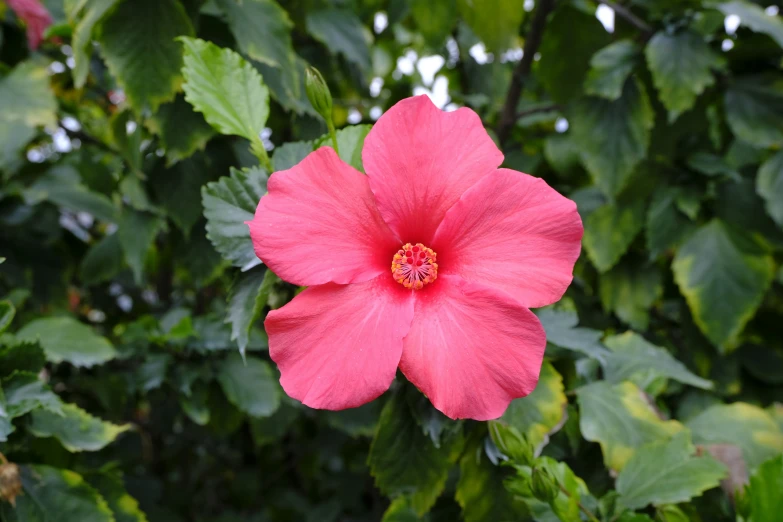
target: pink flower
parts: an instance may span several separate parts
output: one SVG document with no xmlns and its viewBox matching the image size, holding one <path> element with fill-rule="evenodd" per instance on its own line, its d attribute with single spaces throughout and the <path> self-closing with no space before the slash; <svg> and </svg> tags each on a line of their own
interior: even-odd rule
<svg viewBox="0 0 783 522">
<path fill-rule="evenodd" d="M 397 368 L 430 399 L 436 408 L 451 418 L 493 419 L 502 415 L 511 400 L 528 395 L 537 384 L 546 342 L 545 331 L 530 309 L 559 301 L 572 279 L 572 269 L 579 254 L 583 227 L 575 205 L 536 177 L 499 167 L 504 157 L 485 131 L 478 116 L 467 107 L 448 114 L 437 109 L 425 95 L 402 100 L 381 117 L 366 138 L 362 155 L 366 176 L 341 161 L 330 147 L 319 148 L 290 170 L 274 173 L 249 225 L 256 254 L 283 280 L 309 287 L 282 308 L 269 313 L 265 321 L 271 356 L 281 370 L 281 385 L 290 396 L 311 407 L 334 410 L 357 407 L 378 397 L 392 384 Z"/>
<path fill-rule="evenodd" d="M 9 7 L 16 12 L 19 19 L 25 23 L 28 42 L 31 49 L 37 49 L 43 39 L 44 32 L 52 23 L 52 19 L 47 9 L 43 6 L 39 0 L 8 0 Z"/>
</svg>

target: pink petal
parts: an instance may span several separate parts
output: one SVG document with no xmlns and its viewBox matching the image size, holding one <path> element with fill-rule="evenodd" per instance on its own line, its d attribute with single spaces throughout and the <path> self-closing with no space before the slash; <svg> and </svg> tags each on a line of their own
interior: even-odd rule
<svg viewBox="0 0 783 522">
<path fill-rule="evenodd" d="M 270 355 L 280 369 L 282 386 L 288 395 L 313 408 L 336 410 L 357 407 L 374 399 L 387 390 L 395 376 L 402 350 L 402 340 L 409 330 L 414 310 L 413 294 L 394 281 L 389 273 L 372 280 L 348 285 L 327 284 L 308 288 L 281 309 L 271 311 L 266 318 L 265 327 L 269 337 Z"/>
<path fill-rule="evenodd" d="M 43 36 L 46 30 L 52 23 L 52 19 L 47 9 L 43 6 L 39 0 L 8 0 L 9 6 L 25 24 L 28 43 L 31 49 L 37 49 L 43 39 Z"/>
<path fill-rule="evenodd" d="M 551 304 L 559 300 L 571 282 L 573 267 L 580 253 L 583 228 L 575 203 L 559 194 L 541 179 L 508 169 L 500 169 L 491 175 L 485 177 L 465 193 L 446 215 L 438 230 L 431 246 L 438 254 L 439 274 L 455 274 L 466 280 L 478 282 L 506 291 L 527 307 L 538 307 Z"/>
<path fill-rule="evenodd" d="M 401 100 L 381 117 L 366 138 L 362 152 L 363 164 L 382 216 L 404 242 L 428 244 L 445 213 L 469 187 L 498 167 L 503 162 L 503 156 L 484 129 L 478 114 L 467 108 L 447 113 L 436 108 L 426 95 Z"/>
<path fill-rule="evenodd" d="M 392 258 L 401 244 L 380 216 L 365 176 L 341 160 L 331 148 L 323 147 L 310 154 L 300 163 L 289 170 L 273 173 L 268 183 L 268 192 L 259 203 L 253 220 L 248 223 L 256 254 L 274 272 L 283 279 L 294 284 L 309 286 L 330 282 L 347 283 L 371 280 L 382 273 L 389 274 Z"/>
<path fill-rule="evenodd" d="M 513 399 L 525 396 L 532 392 L 537 383 L 546 343 L 545 331 L 535 315 L 505 293 L 483 285 L 466 281 L 454 276 L 442 276 L 430 285 L 416 292 L 416 309 L 409 333 L 405 339 L 400 368 L 409 380 L 425 394 L 436 408 L 452 419 L 465 418 L 488 420 L 500 417 Z"/>
</svg>

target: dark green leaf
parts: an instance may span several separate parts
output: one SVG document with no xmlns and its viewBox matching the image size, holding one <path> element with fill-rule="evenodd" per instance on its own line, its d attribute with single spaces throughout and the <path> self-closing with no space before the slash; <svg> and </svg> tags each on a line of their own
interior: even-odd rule
<svg viewBox="0 0 783 522">
<path fill-rule="evenodd" d="M 96 334 L 92 328 L 69 317 L 52 317 L 37 319 L 27 324 L 17 332 L 17 338 L 23 341 L 39 342 L 45 353 L 48 360 L 55 363 L 68 362 L 76 366 L 88 367 L 111 360 L 116 356 L 116 351 L 112 345 L 107 339 Z"/>
<path fill-rule="evenodd" d="M 280 404 L 280 390 L 269 364 L 265 361 L 252 357 L 247 357 L 245 361 L 239 354 L 231 354 L 221 363 L 217 374 L 217 378 L 228 400 L 244 412 L 253 417 L 268 417 L 276 411 Z"/>
<path fill-rule="evenodd" d="M 83 211 L 91 214 L 100 220 L 117 223 L 120 215 L 113 203 L 104 195 L 91 191 L 82 184 L 78 172 L 73 168 L 66 166 L 59 166 L 50 170 L 24 191 L 25 200 L 30 204 L 35 204 L 41 201 L 48 200 L 69 210 L 77 212 Z"/>
<path fill-rule="evenodd" d="M 3 346 L 0 350 L 0 377 L 5 377 L 16 371 L 38 373 L 43 367 L 46 361 L 45 355 L 43 350 L 38 342 L 23 341 L 19 341 Z"/>
<path fill-rule="evenodd" d="M 757 146 L 765 147 L 780 146 L 783 142 L 783 77 L 758 75 L 739 78 L 733 81 L 725 94 L 724 101 L 727 121 L 732 131 L 739 139 Z"/>
<path fill-rule="evenodd" d="M 678 199 L 681 195 L 679 191 L 668 187 L 664 187 L 655 192 L 647 212 L 645 229 L 646 237 L 646 243 L 650 258 L 653 259 L 676 246 L 696 228 L 678 208 Z"/>
<path fill-rule="evenodd" d="M 15 308 L 11 302 L 3 299 L 0 303 L 0 333 L 4 332 L 11 324 L 16 312 Z"/>
<path fill-rule="evenodd" d="M 642 265 L 637 262 L 625 261 L 616 266 L 610 271 L 600 276 L 599 293 L 604 310 L 613 312 L 625 323 L 638 330 L 646 330 L 649 322 L 649 310 L 655 302 L 663 293 L 661 274 L 655 265 Z"/>
<path fill-rule="evenodd" d="M 119 227 L 117 233 L 119 242 L 126 260 L 132 271 L 137 285 L 143 282 L 144 265 L 147 254 L 153 244 L 162 224 L 160 218 L 153 214 L 125 208 L 120 219 Z"/>
<path fill-rule="evenodd" d="M 478 2 L 471 0 L 457 0 L 458 9 L 461 16 L 473 32 L 486 46 L 488 52 L 500 53 L 514 46 L 516 42 L 522 20 L 524 16 L 524 2 L 520 0 L 485 0 Z"/>
<path fill-rule="evenodd" d="M 228 298 L 228 310 L 226 320 L 231 326 L 231 341 L 237 341 L 240 353 L 243 357 L 249 340 L 250 330 L 253 324 L 260 316 L 263 309 L 267 304 L 270 292 L 275 284 L 280 279 L 270 270 L 257 270 L 242 274 L 232 288 Z"/>
<path fill-rule="evenodd" d="M 72 24 L 75 24 L 72 41 L 75 64 L 72 71 L 76 87 L 81 88 L 85 85 L 90 68 L 93 32 L 97 24 L 118 4 L 118 0 L 82 0 L 76 1 L 65 2 L 68 9 L 68 17 Z"/>
<path fill-rule="evenodd" d="M 780 151 L 763 163 L 758 172 L 756 183 L 756 191 L 765 201 L 767 213 L 772 217 L 779 226 L 783 228 L 783 151 Z"/>
<path fill-rule="evenodd" d="M 316 39 L 323 43 L 332 53 L 341 54 L 348 60 L 356 64 L 364 71 L 369 71 L 371 64 L 368 43 L 369 34 L 353 11 L 346 9 L 330 8 L 306 12 L 306 21 L 307 31 Z"/>
<path fill-rule="evenodd" d="M 365 138 L 371 129 L 371 125 L 354 125 L 338 130 L 337 135 L 338 146 L 340 153 L 340 158 L 347 163 L 358 170 L 364 172 L 362 161 L 362 151 Z M 323 146 L 333 147 L 330 137 L 327 135 L 314 143 L 314 150 Z"/>
<path fill-rule="evenodd" d="M 88 286 L 112 279 L 121 271 L 124 265 L 124 257 L 118 234 L 114 233 L 103 238 L 92 245 L 90 247 L 82 260 L 79 272 L 80 277 L 83 283 Z"/>
<path fill-rule="evenodd" d="M 718 4 L 715 6 L 727 16 L 732 15 L 738 16 L 741 24 L 745 25 L 754 31 L 766 34 L 776 41 L 779 46 L 783 47 L 783 22 L 778 15 L 773 15 L 765 13 L 761 7 L 753 3 L 742 0 L 735 0 Z"/>
<path fill-rule="evenodd" d="M 206 144 L 215 134 L 213 128 L 205 121 L 203 116 L 194 110 L 181 94 L 172 102 L 161 105 L 148 121 L 148 125 L 152 131 L 159 135 L 161 144 L 166 152 L 166 162 L 168 166 L 188 157 L 198 150 L 204 150 Z"/>
<path fill-rule="evenodd" d="M 620 98 L 627 79 L 634 69 L 641 54 L 638 45 L 630 40 L 620 40 L 605 47 L 594 54 L 590 61 L 590 68 L 584 83 L 585 94 L 591 95 L 613 100 Z"/>
<path fill-rule="evenodd" d="M 410 5 L 411 15 L 417 27 L 428 43 L 436 48 L 442 44 L 445 39 L 451 32 L 457 21 L 457 0 L 411 0 Z"/>
<path fill-rule="evenodd" d="M 275 149 L 272 159 L 274 170 L 277 171 L 288 170 L 303 160 L 309 153 L 313 151 L 313 143 L 309 142 L 289 142 Z"/>
<path fill-rule="evenodd" d="M 585 231 L 583 243 L 588 256 L 599 272 L 606 272 L 614 266 L 627 250 L 644 225 L 645 211 L 644 201 L 638 200 L 630 202 L 620 202 L 604 205 L 593 212 L 584 221 Z"/>
<path fill-rule="evenodd" d="M 608 353 L 605 347 L 601 344 L 600 340 L 603 335 L 601 331 L 578 327 L 579 319 L 575 312 L 557 310 L 550 308 L 545 308 L 537 311 L 537 315 L 546 331 L 547 342 L 563 348 L 579 352 L 601 361 Z"/>
</svg>

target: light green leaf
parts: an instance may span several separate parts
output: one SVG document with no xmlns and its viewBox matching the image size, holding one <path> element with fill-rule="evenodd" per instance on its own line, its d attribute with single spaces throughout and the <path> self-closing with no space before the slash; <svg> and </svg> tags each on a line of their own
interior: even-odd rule
<svg viewBox="0 0 783 522">
<path fill-rule="evenodd" d="M 693 436 L 693 441 L 698 444 L 713 444 L 718 443 L 733 444 L 741 448 L 749 469 L 753 470 L 763 462 L 783 452 L 783 432 L 775 422 L 770 413 L 756 406 L 741 402 L 737 402 L 729 405 L 714 405 L 699 415 L 686 422 L 687 426 L 691 429 Z"/>
<path fill-rule="evenodd" d="M 4 332 L 8 328 L 12 322 L 16 312 L 15 308 L 11 302 L 3 299 L 0 303 L 0 333 Z"/>
<path fill-rule="evenodd" d="M 613 100 L 619 99 L 623 91 L 623 87 L 636 65 L 641 52 L 637 44 L 630 40 L 618 40 L 595 53 L 590 61 L 590 68 L 584 83 L 585 94 L 591 95 Z"/>
<path fill-rule="evenodd" d="M 17 371 L 2 380 L 2 388 L 6 402 L 6 412 L 9 419 L 19 417 L 35 410 L 42 409 L 57 415 L 63 415 L 63 404 L 57 395 L 34 373 L 23 371 Z"/>
<path fill-rule="evenodd" d="M 726 119 L 731 130 L 739 139 L 758 147 L 780 147 L 783 143 L 783 77 L 776 75 L 757 75 L 738 78 L 731 83 L 724 96 Z"/>
<path fill-rule="evenodd" d="M 340 152 L 340 158 L 347 163 L 358 170 L 364 172 L 362 161 L 362 152 L 364 141 L 372 126 L 370 125 L 354 125 L 338 130 L 337 134 L 338 147 Z M 330 135 L 325 135 L 315 142 L 314 149 L 324 146 L 332 146 Z"/>
<path fill-rule="evenodd" d="M 666 31 L 659 31 L 649 41 L 645 49 L 646 58 L 655 84 L 663 104 L 669 112 L 669 122 L 673 121 L 682 113 L 692 108 L 697 98 L 708 87 L 714 83 L 713 70 L 724 68 L 725 60 L 711 49 L 702 36 L 689 30 L 671 34 Z"/>
<path fill-rule="evenodd" d="M 645 212 L 644 200 L 637 199 L 636 201 L 611 203 L 603 205 L 588 215 L 584 222 L 585 231 L 583 243 L 588 256 L 600 273 L 606 272 L 614 266 L 628 249 L 635 238 L 644 226 Z"/>
<path fill-rule="evenodd" d="M 115 223 L 119 220 L 119 213 L 111 200 L 102 194 L 91 191 L 81 183 L 81 179 L 76 169 L 70 166 L 61 165 L 53 168 L 40 177 L 30 186 L 23 193 L 25 200 L 28 204 L 36 204 L 42 201 L 47 200 L 66 209 L 76 212 L 85 211 L 103 221 Z"/>
<path fill-rule="evenodd" d="M 663 377 L 675 380 L 701 389 L 712 389 L 713 385 L 711 381 L 699 377 L 691 372 L 679 361 L 666 350 L 650 343 L 637 333 L 629 331 L 622 334 L 608 337 L 604 340 L 604 344 L 612 350 L 605 363 L 605 373 L 607 381 L 617 383 L 635 376 L 639 376 L 644 380 L 649 381 L 656 377 Z"/>
<path fill-rule="evenodd" d="M 621 97 L 613 101 L 600 98 L 583 98 L 576 102 L 569 112 L 569 118 L 575 143 L 582 149 L 582 161 L 596 183 L 606 195 L 612 197 L 618 194 L 625 186 L 638 163 L 646 156 L 650 138 L 650 132 L 654 125 L 654 114 L 643 85 L 630 78 L 624 86 Z"/>
<path fill-rule="evenodd" d="M 77 521 L 82 522 L 117 522 L 104 498 L 83 479 L 81 475 L 69 470 L 64 470 L 42 465 L 26 465 L 20 467 L 23 494 L 16 497 L 16 505 L 13 509 L 10 504 L 3 502 L 0 509 L 3 520 L 18 522 Z"/>
<path fill-rule="evenodd" d="M 562 377 L 549 362 L 544 362 L 541 368 L 538 384 L 533 392 L 526 397 L 516 399 L 512 401 L 500 420 L 515 428 L 522 434 L 526 436 L 538 453 L 548 441 L 551 434 L 559 429 L 565 419 L 565 408 L 568 402 L 564 390 Z"/>
<path fill-rule="evenodd" d="M 207 236 L 217 251 L 234 265 L 245 271 L 262 263 L 255 254 L 246 221 L 251 221 L 261 197 L 266 193 L 267 175 L 261 167 L 241 171 L 232 168 L 230 177 L 221 177 L 219 181 L 209 183 L 202 188 L 202 201 L 207 222 Z"/>
<path fill-rule="evenodd" d="M 610 468 L 617 471 L 622 469 L 637 449 L 647 443 L 667 439 L 684 428 L 681 423 L 673 420 L 667 421 L 660 419 L 643 392 L 635 384 L 626 381 L 615 385 L 602 381 L 598 381 L 576 390 L 580 409 L 580 428 L 585 439 L 600 444 L 603 452 L 605 464 Z"/>
<path fill-rule="evenodd" d="M 719 481 L 727 475 L 727 470 L 724 465 L 709 456 L 695 457 L 696 449 L 691 443 L 687 432 L 681 432 L 674 435 L 670 440 L 654 442 L 638 449 L 634 456 L 630 459 L 618 476 L 616 485 L 619 496 L 617 500 L 618 505 L 631 510 L 640 509 L 651 504 L 655 506 L 685 502 L 707 490 L 719 486 Z"/>
<path fill-rule="evenodd" d="M 313 151 L 313 142 L 290 142 L 275 148 L 272 159 L 273 163 L 274 171 L 288 170 L 303 160 L 307 155 Z"/>
<path fill-rule="evenodd" d="M 408 498 L 404 496 L 400 496 L 393 500 L 385 512 L 380 522 L 423 522 L 427 520 L 419 516 L 414 508 L 410 506 L 410 502 Z"/>
<path fill-rule="evenodd" d="M 102 420 L 91 415 L 74 404 L 64 404 L 62 408 L 62 415 L 42 409 L 32 411 L 32 421 L 27 429 L 37 437 L 56 437 L 69 452 L 97 451 L 102 449 L 115 440 L 117 436 L 130 429 L 130 425 L 116 425 Z"/>
<path fill-rule="evenodd" d="M 699 229 L 678 251 L 672 265 L 675 280 L 686 299 L 697 325 L 720 351 L 725 352 L 736 344 L 738 336 L 749 319 L 753 316 L 774 276 L 774 263 L 770 255 L 749 236 L 733 232 L 722 221 L 715 219 Z"/>
<path fill-rule="evenodd" d="M 409 404 L 408 394 L 417 392 L 411 389 L 401 389 L 390 398 L 382 410 L 377 429 L 370 448 L 368 463 L 377 487 L 386 495 L 392 498 L 404 495 L 409 495 L 410 504 L 419 515 L 426 513 L 432 506 L 444 488 L 449 469 L 457 457 L 462 446 L 461 431 L 452 433 L 438 449 L 417 423 Z"/>
<path fill-rule="evenodd" d="M 670 249 L 677 246 L 694 230 L 695 226 L 678 207 L 678 202 L 681 195 L 679 190 L 669 187 L 662 187 L 654 194 L 647 212 L 645 229 L 647 250 L 649 251 L 650 259 L 654 259 Z"/>
<path fill-rule="evenodd" d="M 225 322 L 231 324 L 231 341 L 237 341 L 240 353 L 243 357 L 249 340 L 250 329 L 261 314 L 268 301 L 269 295 L 275 283 L 281 280 L 270 270 L 254 270 L 241 275 L 231 289 L 228 299 L 227 316 Z"/>
<path fill-rule="evenodd" d="M 595 16 L 573 6 L 569 3 L 563 1 L 557 8 L 547 23 L 539 49 L 540 55 L 537 66 L 537 76 L 553 100 L 558 103 L 567 103 L 582 94 L 582 86 L 588 71 L 590 58 L 596 51 L 610 43 L 610 36 Z"/>
<path fill-rule="evenodd" d="M 714 5 L 714 6 L 726 15 L 735 15 L 739 17 L 741 25 L 745 25 L 754 31 L 766 34 L 778 43 L 779 46 L 783 47 L 783 22 L 778 15 L 769 15 L 759 6 L 753 3 L 742 0 L 735 0 Z"/>
<path fill-rule="evenodd" d="M 280 404 L 280 388 L 270 366 L 267 362 L 257 358 L 249 357 L 244 360 L 239 354 L 233 353 L 220 363 L 217 378 L 228 400 L 244 412 L 253 417 L 267 417 L 273 414 L 278 408 Z"/>
<path fill-rule="evenodd" d="M 607 349 L 601 344 L 600 340 L 603 335 L 602 331 L 577 327 L 579 320 L 576 312 L 558 310 L 551 308 L 546 308 L 535 311 L 546 332 L 547 342 L 563 348 L 582 353 L 597 360 L 602 361 L 608 353 Z"/>
<path fill-rule="evenodd" d="M 172 102 L 161 105 L 155 113 L 147 120 L 147 124 L 151 131 L 159 136 L 161 145 L 166 152 L 166 165 L 170 166 L 200 150 L 204 150 L 207 143 L 215 134 L 213 128 L 205 121 L 203 116 L 195 111 L 191 105 L 180 95 Z"/>
<path fill-rule="evenodd" d="M 132 271 L 137 284 L 143 284 L 144 265 L 147 254 L 152 246 L 163 223 L 159 217 L 153 214 L 134 210 L 129 208 L 125 208 L 120 219 L 119 227 L 117 233 L 118 239 L 126 260 Z"/>
<path fill-rule="evenodd" d="M 147 107 L 154 113 L 162 102 L 172 101 L 181 84 L 182 48 L 174 39 L 179 36 L 189 36 L 194 34 L 190 19 L 178 0 L 134 0 L 130 2 L 123 2 L 103 21 L 99 38 L 102 53 L 110 71 L 125 92 L 129 102 L 139 113 Z"/>
<path fill-rule="evenodd" d="M 120 244 L 118 234 L 114 234 L 106 236 L 91 246 L 85 255 L 82 259 L 79 271 L 80 278 L 84 284 L 90 286 L 101 282 L 110 280 L 120 272 L 124 265 L 124 258 L 122 248 Z"/>
<path fill-rule="evenodd" d="M 457 0 L 458 9 L 461 17 L 475 34 L 486 46 L 488 52 L 500 53 L 514 46 L 518 37 L 520 25 L 524 17 L 524 0 Z"/>
<path fill-rule="evenodd" d="M 96 26 L 115 6 L 119 0 L 81 0 L 74 4 L 74 8 L 69 10 L 68 17 L 72 25 L 76 25 L 73 31 L 72 43 L 75 65 L 72 70 L 75 86 L 80 89 L 85 85 L 90 68 L 93 30 Z"/>
<path fill-rule="evenodd" d="M 37 374 L 43 367 L 46 361 L 45 355 L 42 348 L 38 342 L 31 342 L 18 339 L 16 342 L 6 343 L 0 349 L 0 377 L 5 377 L 17 371 L 24 372 L 30 372 Z"/>
<path fill-rule="evenodd" d="M 35 128 L 20 122 L 10 122 L 0 118 L 0 170 L 14 171 L 20 167 L 23 163 L 22 154 L 22 149 L 36 136 L 37 132 Z"/>
<path fill-rule="evenodd" d="M 106 362 L 116 357 L 116 351 L 110 342 L 105 338 L 98 335 L 88 326 L 70 317 L 50 317 L 36 319 L 27 324 L 17 332 L 16 337 L 21 340 L 33 342 L 38 341 L 43 349 L 48 360 L 55 363 L 68 362 L 76 366 L 87 367 Z"/>
<path fill-rule="evenodd" d="M 342 54 L 347 60 L 356 64 L 364 71 L 369 71 L 371 67 L 369 46 L 368 45 L 369 34 L 353 11 L 347 9 L 329 8 L 317 10 L 308 11 L 306 15 L 306 23 L 307 31 L 317 40 L 324 44 L 334 54 Z"/>
<path fill-rule="evenodd" d="M 21 123 L 29 127 L 44 126 L 57 126 L 57 102 L 50 86 L 49 74 L 46 68 L 40 63 L 33 61 L 26 61 L 18 65 L 8 74 L 0 79 L 0 111 L 3 123 Z"/>
<path fill-rule="evenodd" d="M 756 193 L 765 200 L 765 205 L 767 212 L 780 227 L 783 227 L 783 151 L 779 151 L 762 164 L 758 172 L 756 183 Z"/>
<path fill-rule="evenodd" d="M 183 87 L 186 99 L 196 111 L 202 113 L 207 122 L 222 134 L 237 135 L 250 140 L 253 150 L 263 149 L 260 134 L 266 123 L 269 113 L 269 92 L 257 70 L 237 53 L 229 49 L 223 49 L 209 42 L 194 38 L 180 37 L 185 48 L 183 73 L 185 81 Z"/>
<path fill-rule="evenodd" d="M 149 522 L 146 516 L 140 508 L 136 499 L 127 492 L 123 483 L 122 475 L 117 471 L 105 472 L 88 476 L 88 480 L 91 486 L 95 488 L 98 492 L 105 500 L 113 513 L 115 522 Z"/>
<path fill-rule="evenodd" d="M 638 330 L 646 330 L 649 322 L 649 310 L 663 292 L 661 273 L 655 265 L 624 261 L 608 272 L 601 275 L 599 282 L 599 293 L 604 310 L 615 313 L 623 322 Z"/>
<path fill-rule="evenodd" d="M 783 488 L 783 454 L 762 463 L 750 479 L 750 483 L 746 490 L 750 514 L 747 522 L 762 522 L 773 521 L 783 513 L 783 496 L 781 492 Z"/>
<path fill-rule="evenodd" d="M 411 15 L 418 29 L 426 41 L 435 48 L 439 48 L 443 43 L 446 38 L 451 32 L 457 21 L 457 0 L 411 0 L 410 5 Z"/>
</svg>

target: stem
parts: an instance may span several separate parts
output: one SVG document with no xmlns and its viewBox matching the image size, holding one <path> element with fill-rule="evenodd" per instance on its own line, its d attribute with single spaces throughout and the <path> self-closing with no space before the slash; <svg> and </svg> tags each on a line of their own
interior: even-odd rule
<svg viewBox="0 0 783 522">
<path fill-rule="evenodd" d="M 524 110 L 517 112 L 516 116 L 517 120 L 530 115 L 537 114 L 543 112 L 547 112 L 560 110 L 561 109 L 560 105 L 555 104 L 550 105 L 532 108 Z"/>
<path fill-rule="evenodd" d="M 331 118 L 326 120 L 326 121 L 331 138 L 334 150 L 339 157 L 339 150 L 336 132 L 334 125 Z"/>
<path fill-rule="evenodd" d="M 260 137 L 258 137 L 251 142 L 251 150 L 254 155 L 258 158 L 262 166 L 271 174 L 273 171 L 272 165 L 266 150 Z"/>
<path fill-rule="evenodd" d="M 580 509 L 588 518 L 592 522 L 600 522 L 600 520 L 588 509 L 578 500 L 577 504 Z M 557 483 L 559 488 L 564 494 L 570 498 L 572 498 L 572 496 L 568 490 L 564 488 L 561 484 Z"/>
<path fill-rule="evenodd" d="M 506 98 L 497 129 L 497 135 L 501 146 L 508 139 L 517 119 L 517 108 L 522 92 L 524 81 L 529 74 L 533 63 L 534 57 L 537 52 L 542 40 L 543 33 L 549 13 L 554 9 L 555 0 L 540 0 L 540 4 L 536 10 L 525 42 L 522 58 L 515 68 Z"/>
<path fill-rule="evenodd" d="M 614 10 L 616 14 L 644 33 L 646 38 L 652 35 L 654 29 L 630 11 L 629 9 L 610 0 L 597 0 L 598 2 L 607 6 Z"/>
</svg>

